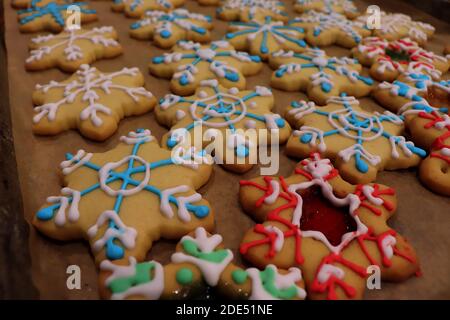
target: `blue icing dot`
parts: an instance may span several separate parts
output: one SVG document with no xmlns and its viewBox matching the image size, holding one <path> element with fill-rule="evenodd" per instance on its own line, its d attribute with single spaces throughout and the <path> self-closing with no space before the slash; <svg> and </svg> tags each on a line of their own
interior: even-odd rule
<svg viewBox="0 0 450 320">
<path fill-rule="evenodd" d="M 356 167 L 358 170 L 359 171 L 363 173 L 366 173 L 369 169 L 368 165 L 362 160 L 358 157 L 355 158 Z"/>
<path fill-rule="evenodd" d="M 163 63 L 164 61 L 164 57 L 160 56 L 156 56 L 158 57 L 155 57 L 152 59 L 153 63 L 158 64 Z"/>
<path fill-rule="evenodd" d="M 170 37 L 171 36 L 171 32 L 167 30 L 162 30 L 160 33 L 160 34 L 162 38 L 166 38 L 166 39 Z"/>
<path fill-rule="evenodd" d="M 107 241 L 106 248 L 106 255 L 108 259 L 114 260 L 121 259 L 124 255 L 124 249 L 121 247 L 115 244 L 114 245 L 113 238 L 111 238 Z"/>
<path fill-rule="evenodd" d="M 292 103 L 291 101 L 291 106 L 295 108 L 296 108 L 300 107 L 299 103 L 297 101 L 293 101 Z"/>
<path fill-rule="evenodd" d="M 235 37 L 235 34 L 233 33 L 228 33 L 224 36 L 228 39 L 230 39 Z"/>
<path fill-rule="evenodd" d="M 285 73 L 284 69 L 280 69 L 275 72 L 276 77 L 282 77 L 284 74 Z"/>
<path fill-rule="evenodd" d="M 133 30 L 140 28 L 141 24 L 138 22 L 134 22 L 136 23 L 131 24 L 130 28 Z"/>
<path fill-rule="evenodd" d="M 239 79 L 239 75 L 236 73 L 232 73 L 228 72 L 225 74 L 225 78 L 230 81 L 235 82 L 237 82 Z"/>
<path fill-rule="evenodd" d="M 180 77 L 179 82 L 182 86 L 183 84 L 183 86 L 188 84 L 189 82 L 189 81 L 186 75 L 184 74 Z"/>
<path fill-rule="evenodd" d="M 300 139 L 301 142 L 307 144 L 305 143 L 309 143 L 310 142 L 312 138 L 312 134 L 308 133 L 306 133 L 302 135 Z"/>
<path fill-rule="evenodd" d="M 261 58 L 259 56 L 255 56 L 251 55 L 250 58 L 253 62 L 261 62 Z"/>
<path fill-rule="evenodd" d="M 207 216 L 209 216 L 208 215 L 210 211 L 208 207 L 204 205 L 199 205 L 201 206 L 196 206 L 193 210 L 195 216 L 199 218 L 203 218 Z"/>
<path fill-rule="evenodd" d="M 42 209 L 38 211 L 36 215 L 39 220 L 43 220 L 46 221 L 52 219 L 52 218 L 54 215 L 55 206 L 51 206 Z"/>
<path fill-rule="evenodd" d="M 177 143 L 178 142 L 174 139 L 170 138 L 167 140 L 167 145 L 169 148 L 173 148 Z"/>
<path fill-rule="evenodd" d="M 199 27 L 193 27 L 192 30 L 198 33 L 204 35 L 202 34 L 206 34 L 206 29 Z"/>
<path fill-rule="evenodd" d="M 237 145 L 236 151 L 236 155 L 241 158 L 243 158 L 247 156 L 248 156 L 249 152 L 249 149 L 244 145 L 239 145 L 238 147 Z"/>
<path fill-rule="evenodd" d="M 329 83 L 323 82 L 322 84 L 321 82 L 321 87 L 324 92 L 329 93 L 331 91 L 332 87 Z"/>
<path fill-rule="evenodd" d="M 262 44 L 260 49 L 261 53 L 268 53 L 269 50 L 268 50 L 267 46 L 263 45 Z"/>
<path fill-rule="evenodd" d="M 276 123 L 279 128 L 283 128 L 285 126 L 285 122 L 284 119 L 281 118 L 277 118 L 276 121 Z"/>
</svg>

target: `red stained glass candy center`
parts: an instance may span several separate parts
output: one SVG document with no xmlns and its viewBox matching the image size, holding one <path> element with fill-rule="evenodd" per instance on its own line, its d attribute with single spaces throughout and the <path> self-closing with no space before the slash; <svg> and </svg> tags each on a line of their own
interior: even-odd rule
<svg viewBox="0 0 450 320">
<path fill-rule="evenodd" d="M 336 207 L 328 200 L 323 196 L 319 187 L 314 187 L 301 191 L 300 194 L 303 200 L 302 213 L 300 224 L 300 229 L 304 231 L 314 230 L 322 232 L 328 240 L 334 247 L 341 243 L 342 235 L 356 230 L 356 223 L 349 213 L 349 209 L 347 206 L 343 207 Z"/>
</svg>

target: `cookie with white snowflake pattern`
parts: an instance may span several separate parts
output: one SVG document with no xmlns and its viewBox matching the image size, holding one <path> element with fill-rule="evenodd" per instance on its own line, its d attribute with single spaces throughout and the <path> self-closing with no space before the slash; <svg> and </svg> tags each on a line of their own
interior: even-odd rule
<svg viewBox="0 0 450 320">
<path fill-rule="evenodd" d="M 319 108 L 312 102 L 301 101 L 292 103 L 286 110 L 286 118 L 295 129 L 288 142 L 286 150 L 288 155 L 305 159 L 312 151 L 317 151 L 330 159 L 339 170 L 343 178 L 352 183 L 366 183 L 375 181 L 378 171 L 403 169 L 417 166 L 423 158 L 427 155 L 426 151 L 416 146 L 402 135 L 405 129 L 404 118 L 387 111 L 382 114 L 369 112 L 362 109 L 355 97 L 343 96 L 330 98 L 325 106 Z"/>
<path fill-rule="evenodd" d="M 25 63 L 25 68 L 30 71 L 37 71 L 57 67 L 67 72 L 74 72 L 83 64 L 89 64 L 97 60 L 115 57 L 123 53 L 122 48 L 118 41 L 117 33 L 113 27 L 109 26 L 104 26 L 91 29 L 66 29 L 62 32 L 56 35 L 50 34 L 32 38 L 29 44 L 30 54 Z"/>
<path fill-rule="evenodd" d="M 211 235 L 203 227 L 199 227 L 181 239 L 171 257 L 171 262 L 165 265 L 152 261 L 137 262 L 134 257 L 112 262 L 105 259 L 100 265 L 100 292 L 102 297 L 114 299 L 185 299 L 194 298 L 204 294 L 207 287 L 214 288 L 220 296 L 235 299 L 266 300 L 297 300 L 304 299 L 306 295 L 301 271 L 297 268 L 291 268 L 287 270 L 280 269 L 272 265 L 267 265 L 263 271 L 253 268 L 243 269 L 235 265 L 233 260 L 234 256 L 232 251 L 224 247 L 221 236 L 217 234 Z"/>
<path fill-rule="evenodd" d="M 407 38 L 409 38 L 423 46 L 435 32 L 435 28 L 431 25 L 423 22 L 412 20 L 410 16 L 398 13 L 387 13 L 381 10 L 380 15 L 380 24 L 378 28 L 371 28 L 373 36 L 391 41 Z M 359 17 L 354 21 L 362 27 L 368 27 L 368 23 L 373 20 L 370 13 Z"/>
<path fill-rule="evenodd" d="M 450 118 L 449 114 L 450 102 L 450 81 L 433 81 L 430 77 L 420 74 L 410 74 L 402 78 L 406 82 L 396 81 L 394 83 L 382 82 L 374 92 L 374 96 L 379 103 L 404 117 L 407 128 L 411 135 L 412 141 L 429 151 L 428 157 L 421 163 L 419 173 L 420 180 L 431 190 L 440 194 L 450 196 Z"/>
<path fill-rule="evenodd" d="M 130 33 L 131 37 L 142 40 L 152 39 L 154 44 L 162 48 L 171 48 L 180 40 L 192 41 L 202 43 L 209 42 L 211 39 L 210 31 L 213 27 L 210 16 L 190 12 L 185 9 L 177 9 L 170 12 L 158 11 L 154 10 L 146 11 L 142 19 L 134 23 L 130 27 Z"/>
<path fill-rule="evenodd" d="M 144 15 L 146 11 L 150 10 L 169 11 L 183 5 L 186 0 L 115 0 L 112 6 L 113 11 L 119 12 L 123 12 L 127 17 L 134 18 L 140 18 Z"/>
<path fill-rule="evenodd" d="M 268 15 L 274 20 L 287 22 L 288 18 L 284 4 L 277 0 L 224 0 L 219 8 L 217 8 L 217 18 L 227 21 L 240 21 L 247 22 L 254 21 L 263 22 Z"/>
<path fill-rule="evenodd" d="M 263 22 L 252 21 L 250 22 L 231 22 L 228 29 L 228 33 L 224 37 L 238 50 L 242 50 L 247 51 L 253 55 L 259 55 L 263 60 L 267 60 L 272 53 L 282 49 L 287 50 L 291 50 L 295 52 L 304 52 L 307 46 L 304 40 L 304 30 L 298 27 L 285 25 L 282 21 L 273 21 L 271 17 L 267 16 Z"/>
<path fill-rule="evenodd" d="M 403 281 L 417 273 L 420 269 L 415 251 L 405 238 L 388 226 L 387 221 L 396 211 L 397 201 L 394 189 L 380 184 L 363 184 L 353 185 L 344 181 L 328 159 L 320 157 L 318 153 L 313 153 L 310 158 L 300 162 L 293 175 L 286 177 L 277 177 L 263 176 L 247 181 L 240 181 L 240 202 L 244 210 L 259 223 L 246 233 L 241 243 L 240 252 L 246 259 L 259 268 L 272 264 L 284 269 L 293 268 L 301 269 L 309 299 L 362 299 L 367 285 L 367 277 L 373 273 L 373 268 L 378 266 L 382 280 L 395 281 Z"/>
<path fill-rule="evenodd" d="M 335 44 L 347 48 L 351 48 L 359 44 L 363 38 L 368 36 L 372 33 L 366 28 L 361 27 L 351 20 L 347 19 L 344 15 L 335 12 L 329 13 L 325 13 L 313 11 L 310 11 L 290 21 L 288 25 L 305 29 L 305 39 L 309 45 L 323 47 Z"/>
<path fill-rule="evenodd" d="M 153 57 L 149 67 L 151 73 L 156 76 L 171 79 L 170 86 L 172 92 L 181 95 L 189 95 L 193 93 L 202 80 L 213 79 L 217 79 L 221 85 L 229 88 L 236 87 L 239 89 L 244 89 L 246 84 L 245 76 L 256 75 L 262 68 L 261 57 L 250 55 L 245 52 L 236 51 L 234 47 L 226 41 L 215 41 L 208 45 L 203 45 L 192 42 L 180 41 L 172 50 L 170 53 L 165 53 L 161 56 Z"/>
<path fill-rule="evenodd" d="M 269 63 L 272 68 L 277 69 L 273 73 L 271 79 L 271 85 L 275 88 L 287 91 L 302 91 L 306 92 L 309 98 L 320 105 L 326 104 L 327 99 L 333 96 L 337 96 L 344 92 L 357 97 L 363 97 L 369 95 L 372 89 L 374 82 L 371 78 L 361 75 L 362 67 L 355 59 L 344 57 L 340 58 L 327 56 L 324 51 L 317 49 L 309 49 L 302 53 L 296 53 L 292 51 L 286 51 L 282 50 L 272 54 L 269 59 Z"/>
<path fill-rule="evenodd" d="M 348 18 L 352 19 L 360 15 L 360 13 L 354 4 L 352 0 L 295 0 L 294 4 L 294 8 L 297 12 L 302 13 L 315 11 L 316 12 L 320 12 L 326 14 L 330 14 L 337 13 L 345 15 Z"/>
<path fill-rule="evenodd" d="M 90 9 L 86 3 L 79 2 L 67 3 L 63 3 L 52 1 L 43 6 L 33 6 L 29 8 L 17 11 L 18 15 L 19 27 L 20 32 L 27 33 L 44 31 L 55 32 L 55 33 L 63 31 L 66 25 L 66 20 L 74 13 L 69 10 L 72 5 L 79 7 L 80 17 L 80 23 L 82 24 L 92 22 L 97 20 L 96 10 Z"/>
<path fill-rule="evenodd" d="M 37 85 L 32 97 L 35 114 L 33 118 L 33 133 L 41 135 L 55 135 L 70 129 L 78 129 L 82 135 L 93 140 L 102 141 L 111 136 L 117 129 L 119 121 L 126 116 L 140 115 L 152 110 L 156 103 L 156 98 L 144 88 L 144 77 L 138 68 L 125 68 L 121 70 L 109 73 L 104 73 L 93 67 L 83 64 L 79 70 L 66 80 L 60 82 L 52 81 L 44 85 Z"/>
<path fill-rule="evenodd" d="M 370 67 L 370 75 L 374 78 L 380 81 L 387 81 L 392 82 L 400 75 L 405 72 L 412 73 L 422 73 L 430 76 L 436 80 L 449 69 L 450 65 L 446 58 L 421 48 L 417 43 L 407 38 L 391 41 L 376 37 L 367 37 L 357 47 L 353 48 L 352 53 L 355 58 L 363 65 Z"/>
<path fill-rule="evenodd" d="M 271 112 L 274 104 L 274 98 L 271 91 L 267 88 L 258 86 L 253 90 L 240 91 L 237 87 L 228 89 L 220 85 L 217 80 L 206 80 L 201 82 L 193 96 L 183 97 L 170 94 L 164 97 L 155 111 L 157 121 L 161 124 L 170 127 L 170 131 L 162 139 L 162 145 L 171 149 L 180 146 L 187 148 L 194 146 L 203 147 L 208 154 L 214 154 L 217 163 L 232 171 L 240 173 L 250 170 L 257 160 L 256 153 L 260 145 L 274 145 L 283 144 L 288 138 L 291 130 L 287 122 L 278 115 Z"/>
</svg>

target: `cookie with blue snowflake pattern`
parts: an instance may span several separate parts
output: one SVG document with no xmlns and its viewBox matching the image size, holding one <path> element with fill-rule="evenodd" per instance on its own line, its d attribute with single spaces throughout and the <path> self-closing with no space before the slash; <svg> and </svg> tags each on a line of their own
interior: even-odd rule
<svg viewBox="0 0 450 320">
<path fill-rule="evenodd" d="M 150 10 L 169 11 L 183 5 L 186 0 L 114 0 L 112 7 L 113 11 L 119 12 L 123 12 L 127 17 L 134 18 L 140 18 L 144 15 L 146 11 Z"/>
<path fill-rule="evenodd" d="M 142 19 L 133 23 L 130 27 L 130 33 L 131 37 L 142 40 L 147 40 L 151 39 L 156 46 L 163 48 L 171 48 L 180 40 L 192 41 L 202 43 L 209 42 L 211 39 L 210 31 L 213 27 L 210 16 L 190 12 L 185 9 L 177 9 L 170 12 L 159 11 L 155 10 L 146 11 Z"/>
<path fill-rule="evenodd" d="M 56 32 L 60 32 L 66 27 L 66 21 L 72 13 L 68 8 L 73 5 L 78 7 L 80 11 L 80 21 L 82 24 L 92 22 L 97 20 L 96 10 L 90 9 L 86 3 L 81 2 L 63 3 L 53 1 L 43 6 L 35 6 L 18 11 L 19 30 L 24 33 L 44 31 Z"/>
<path fill-rule="evenodd" d="M 229 42 L 221 40 L 222 41 L 215 41 L 208 45 L 204 45 L 188 41 L 181 41 L 173 47 L 172 51 L 161 56 L 153 57 L 149 66 L 150 72 L 155 76 L 171 79 L 170 86 L 172 92 L 181 95 L 192 95 L 202 80 L 213 79 L 217 79 L 220 84 L 228 88 L 235 87 L 239 89 L 244 89 L 246 84 L 245 76 L 256 75 L 262 68 L 261 57 L 250 55 L 245 52 L 236 51 L 235 49 Z"/>
<path fill-rule="evenodd" d="M 331 159 L 346 180 L 352 183 L 366 183 L 375 181 L 378 171 L 404 169 L 416 166 L 420 163 L 421 159 L 426 157 L 426 151 L 414 145 L 413 141 L 409 141 L 403 136 L 405 129 L 404 116 L 399 116 L 388 111 L 381 114 L 377 112 L 369 112 L 362 109 L 358 100 L 353 97 L 343 94 L 339 97 L 332 97 L 327 100 L 327 105 L 318 108 L 313 102 L 295 101 L 287 108 L 285 116 L 295 129 L 288 142 L 286 150 L 287 154 L 295 157 L 306 158 L 311 152 L 316 151 Z"/>
<path fill-rule="evenodd" d="M 275 21 L 268 15 L 263 22 L 254 21 L 246 22 L 230 22 L 228 32 L 224 37 L 238 50 L 242 50 L 247 51 L 251 54 L 260 56 L 263 60 L 267 60 L 271 53 L 281 50 L 291 50 L 295 52 L 302 52 L 306 50 L 307 46 L 304 40 L 304 30 L 299 27 L 286 25 L 281 21 Z"/>
</svg>

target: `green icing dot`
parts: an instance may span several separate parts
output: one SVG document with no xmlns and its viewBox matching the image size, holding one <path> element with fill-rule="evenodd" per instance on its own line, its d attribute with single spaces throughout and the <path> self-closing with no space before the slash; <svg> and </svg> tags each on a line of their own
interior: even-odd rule
<svg viewBox="0 0 450 320">
<path fill-rule="evenodd" d="M 176 274 L 176 280 L 179 284 L 183 285 L 187 285 L 192 283 L 193 279 L 193 272 L 188 268 L 182 268 L 178 270 Z"/>
<path fill-rule="evenodd" d="M 237 269 L 232 272 L 232 277 L 233 281 L 237 284 L 244 284 L 247 279 L 248 275 L 246 271 L 239 269 Z"/>
</svg>

